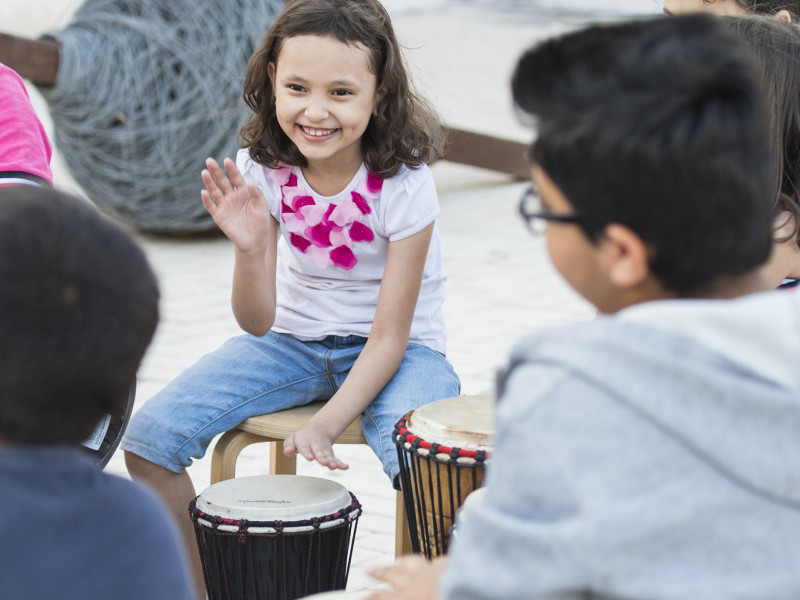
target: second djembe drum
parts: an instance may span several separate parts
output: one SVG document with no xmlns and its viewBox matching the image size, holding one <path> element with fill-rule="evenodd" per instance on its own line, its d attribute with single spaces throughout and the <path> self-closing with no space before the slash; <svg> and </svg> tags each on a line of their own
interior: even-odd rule
<svg viewBox="0 0 800 600">
<path fill-rule="evenodd" d="M 448 398 L 437 401 L 410 412 L 396 424 L 393 437 L 396 444 L 400 465 L 400 475 L 409 525 L 412 550 L 432 558 L 446 553 L 454 516 L 468 494 L 482 485 L 484 465 L 490 454 L 493 435 L 493 399 L 489 394 Z"/>
</svg>

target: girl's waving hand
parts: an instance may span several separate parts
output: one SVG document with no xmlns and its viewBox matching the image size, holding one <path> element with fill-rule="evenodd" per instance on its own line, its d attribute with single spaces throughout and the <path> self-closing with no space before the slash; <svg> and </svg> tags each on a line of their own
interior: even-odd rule
<svg viewBox="0 0 800 600">
<path fill-rule="evenodd" d="M 206 189 L 201 191 L 202 202 L 216 224 L 234 244 L 239 252 L 264 254 L 271 218 L 268 205 L 262 193 L 253 182 L 247 183 L 230 157 L 224 160 L 224 171 L 213 158 L 206 159 L 207 168 L 200 173 Z"/>
</svg>

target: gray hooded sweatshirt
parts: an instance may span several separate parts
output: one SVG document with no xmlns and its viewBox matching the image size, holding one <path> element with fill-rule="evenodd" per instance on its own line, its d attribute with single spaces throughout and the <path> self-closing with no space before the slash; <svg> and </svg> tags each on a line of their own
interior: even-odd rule
<svg viewBox="0 0 800 600">
<path fill-rule="evenodd" d="M 520 342 L 512 354 L 509 367 L 499 377 L 495 451 L 487 468 L 486 491 L 461 521 L 441 590 L 446 600 L 601 599 L 650 600 L 800 600 L 800 290 L 761 293 L 734 300 L 676 300 L 645 303 L 593 321 L 531 335 Z"/>
</svg>

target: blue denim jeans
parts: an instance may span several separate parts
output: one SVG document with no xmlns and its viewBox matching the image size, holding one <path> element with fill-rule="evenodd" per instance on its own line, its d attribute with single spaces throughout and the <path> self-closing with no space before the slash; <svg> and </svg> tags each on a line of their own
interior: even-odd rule
<svg viewBox="0 0 800 600">
<path fill-rule="evenodd" d="M 319 341 L 301 341 L 289 335 L 270 332 L 262 337 L 244 335 L 230 339 L 217 350 L 203 357 L 143 405 L 132 417 L 121 447 L 173 472 L 181 472 L 192 463 L 192 458 L 201 458 L 216 435 L 233 428 L 247 418 L 331 398 L 343 382 L 367 341 L 361 336 L 329 336 Z M 385 471 L 392 481 L 399 471 L 395 446 L 391 437 L 394 426 L 405 413 L 435 400 L 459 395 L 460 382 L 452 367 L 443 355 L 423 345 L 410 343 L 398 371 L 364 412 L 361 423 L 365 438 L 382 463 Z"/>
</svg>

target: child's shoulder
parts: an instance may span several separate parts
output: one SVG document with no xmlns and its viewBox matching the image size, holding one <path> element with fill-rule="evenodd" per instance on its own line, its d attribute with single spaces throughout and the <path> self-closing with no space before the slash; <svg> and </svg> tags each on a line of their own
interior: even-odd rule
<svg viewBox="0 0 800 600">
<path fill-rule="evenodd" d="M 417 193 L 422 189 L 428 189 L 435 193 L 435 185 L 432 171 L 428 165 L 424 164 L 414 167 L 410 167 L 404 164 L 394 176 L 387 178 L 383 180 L 383 191 L 390 194 Z"/>
<path fill-rule="evenodd" d="M 253 182 L 261 188 L 270 187 L 278 187 L 286 184 L 292 172 L 292 167 L 282 163 L 275 167 L 269 167 L 258 162 L 252 158 L 248 149 L 242 148 L 237 152 L 236 161 L 236 166 L 245 179 Z"/>
</svg>

